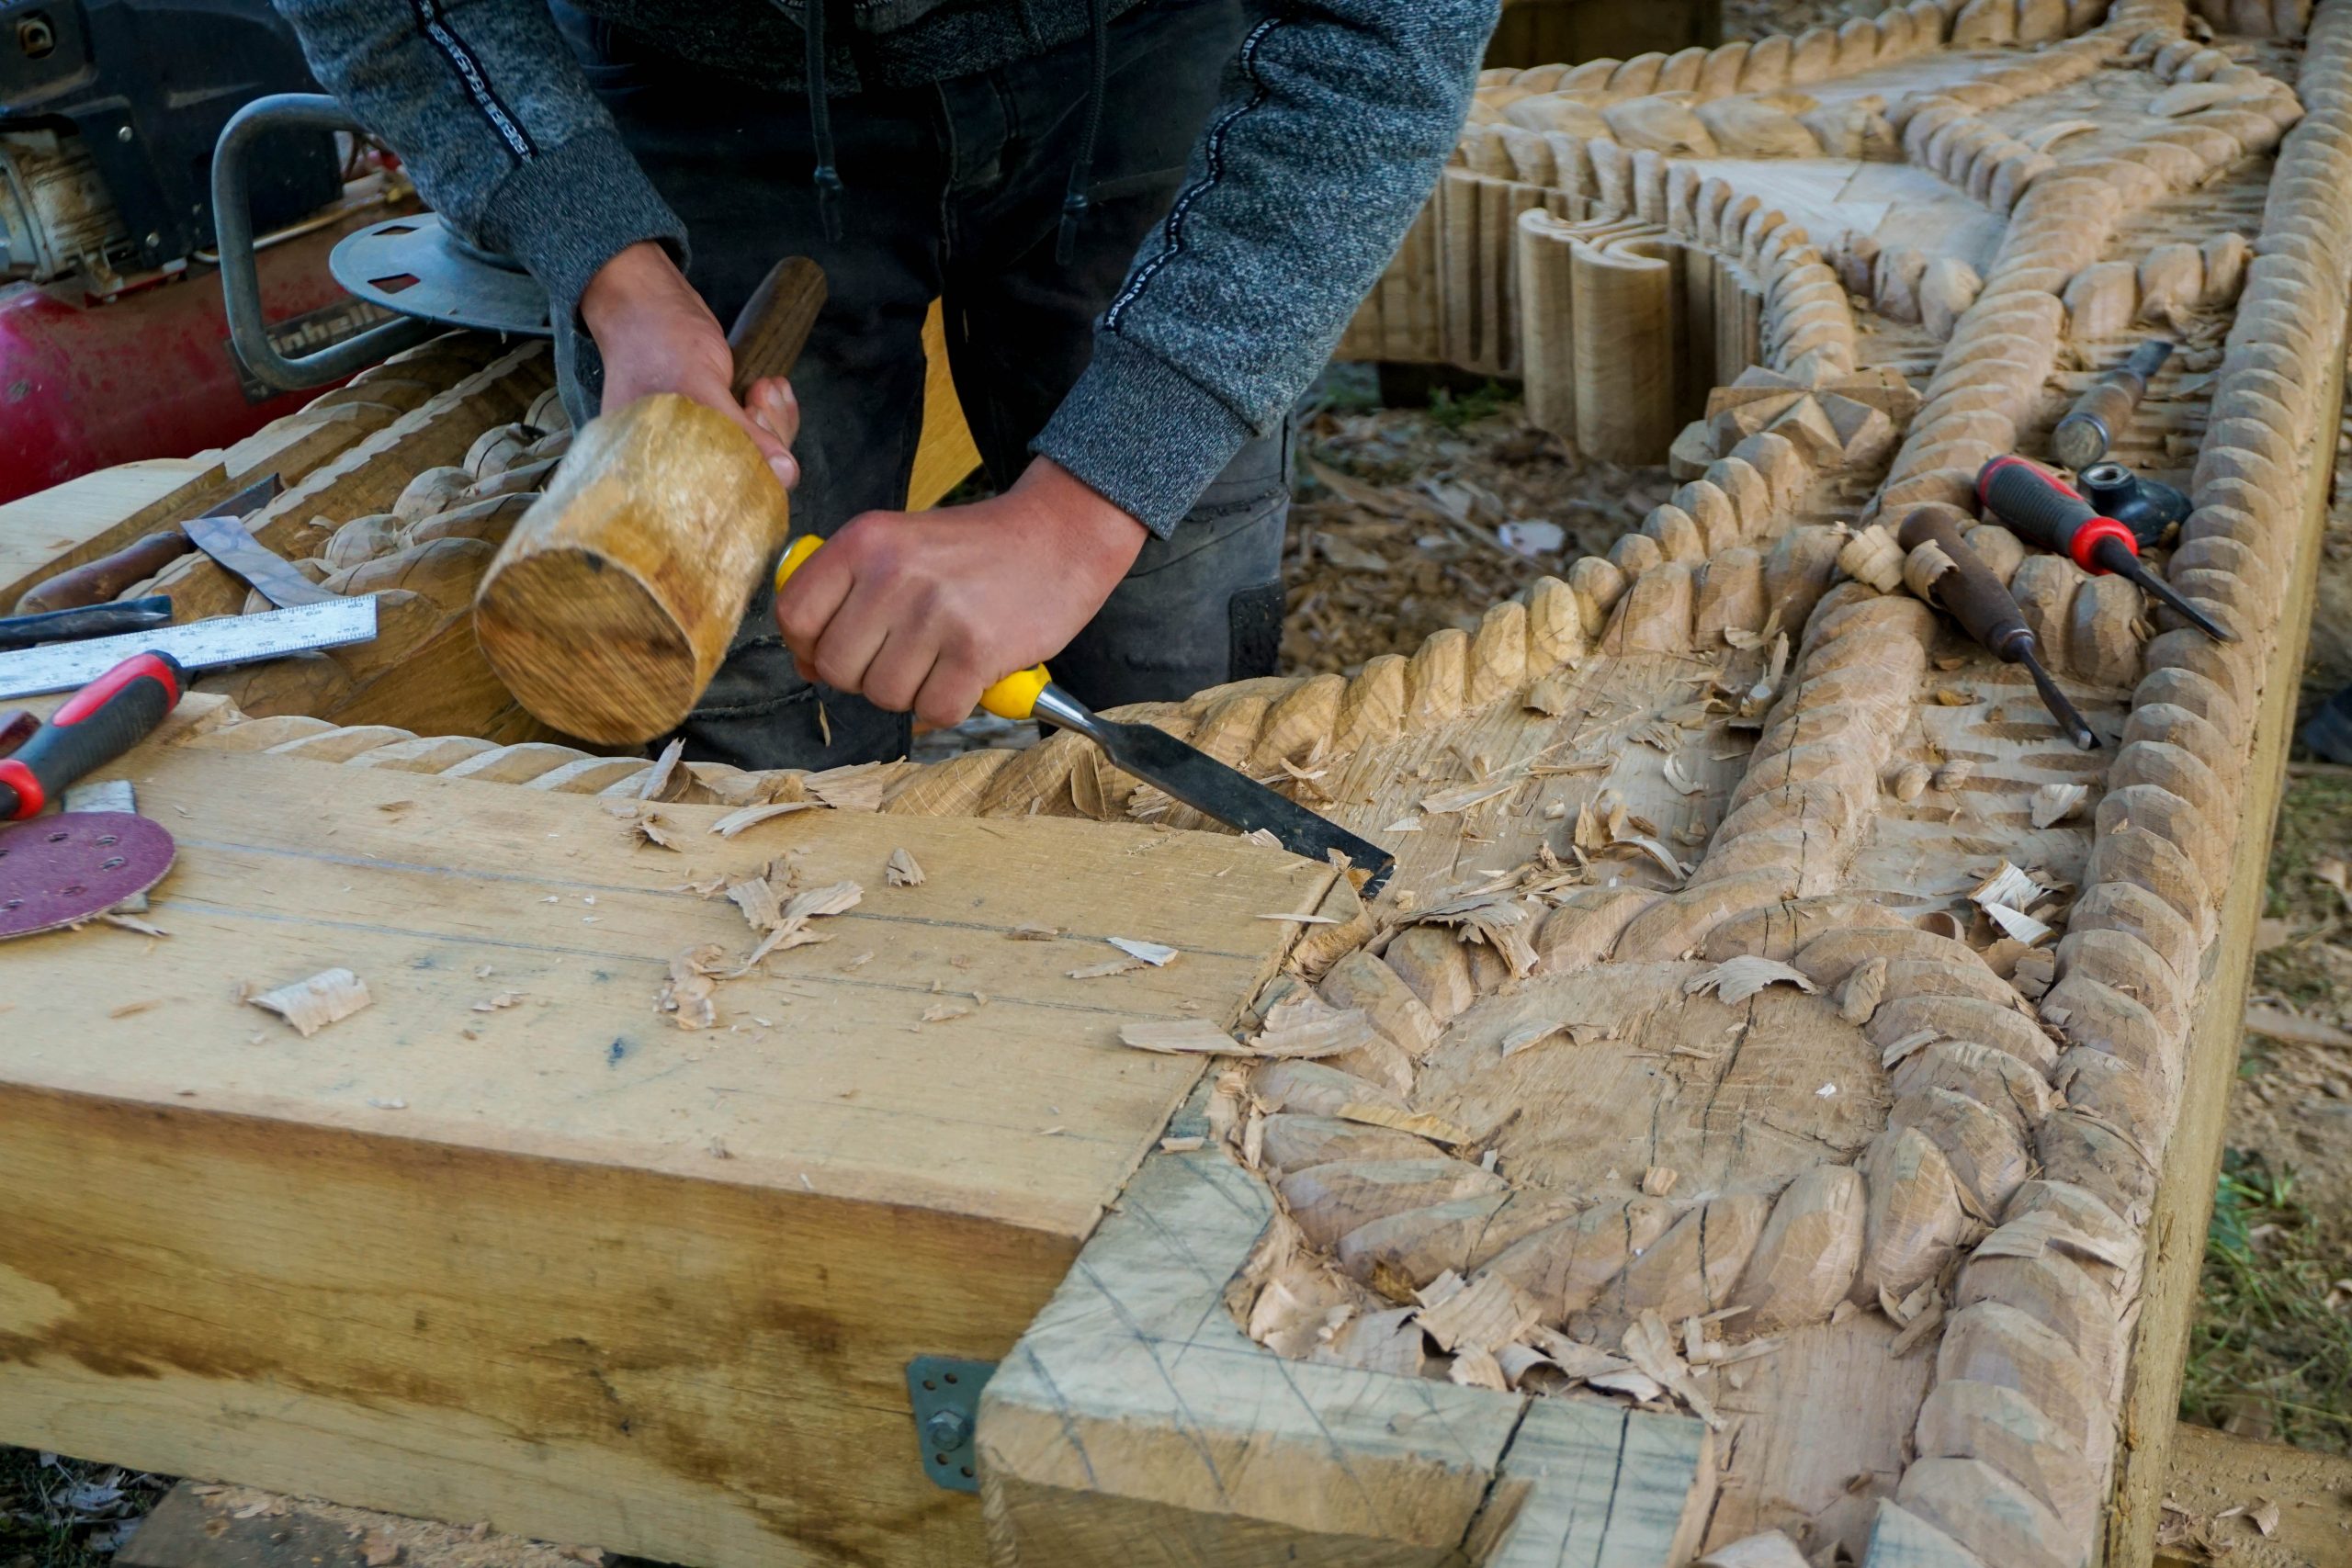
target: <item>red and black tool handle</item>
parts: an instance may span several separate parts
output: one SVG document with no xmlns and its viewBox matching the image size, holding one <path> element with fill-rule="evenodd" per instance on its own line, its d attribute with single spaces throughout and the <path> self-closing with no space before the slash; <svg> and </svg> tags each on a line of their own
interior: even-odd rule
<svg viewBox="0 0 2352 1568">
<path fill-rule="evenodd" d="M 2109 554 L 2101 547 L 2108 540 L 2117 541 L 2123 551 L 2136 558 L 2137 542 L 2127 525 L 2101 515 L 2080 494 L 2039 466 L 2017 455 L 2004 455 L 1987 461 L 1978 473 L 1977 491 L 1982 504 L 2023 538 L 2043 548 L 2066 555 L 2086 572 L 2100 575 L 2115 569 L 2101 558 Z"/>
<path fill-rule="evenodd" d="M 2215 640 L 2232 640 L 2232 634 L 2193 605 L 2138 559 L 2137 539 L 2126 523 L 2100 515 L 2088 501 L 2038 465 L 2013 454 L 1989 459 L 1979 471 L 1976 491 L 1984 507 L 2028 542 L 2068 556 L 2087 573 L 2122 575 Z"/>
<path fill-rule="evenodd" d="M 186 671 L 169 653 L 151 651 L 130 656 L 84 688 L 55 712 L 51 720 L 11 755 L 0 759 L 0 821 L 20 820 L 36 815 L 76 780 L 118 757 L 153 732 L 176 705 L 186 688 Z"/>
</svg>

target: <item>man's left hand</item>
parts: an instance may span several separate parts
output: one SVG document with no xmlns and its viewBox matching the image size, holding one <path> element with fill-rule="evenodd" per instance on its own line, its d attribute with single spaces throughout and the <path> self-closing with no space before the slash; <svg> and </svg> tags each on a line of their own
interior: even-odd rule
<svg viewBox="0 0 2352 1568">
<path fill-rule="evenodd" d="M 1037 457 L 1007 492 L 981 502 L 924 513 L 869 512 L 854 518 L 797 571 L 775 598 L 776 619 L 802 676 L 862 696 L 888 712 L 912 711 L 928 727 L 948 728 L 969 716 L 989 683 L 1058 653 L 1091 620 L 1134 562 L 1149 536 L 1140 523 L 1055 463 Z"/>
</svg>

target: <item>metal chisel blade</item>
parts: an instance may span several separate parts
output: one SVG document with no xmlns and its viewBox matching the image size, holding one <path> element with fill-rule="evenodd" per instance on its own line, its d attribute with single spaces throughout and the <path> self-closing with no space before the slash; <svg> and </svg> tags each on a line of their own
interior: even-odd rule
<svg viewBox="0 0 2352 1568">
<path fill-rule="evenodd" d="M 1242 831 L 1268 830 L 1291 852 L 1320 862 L 1335 849 L 1355 868 L 1369 874 L 1359 892 L 1365 900 L 1376 897 L 1395 868 L 1394 855 L 1154 727 L 1099 720 L 1098 742 L 1116 764 L 1161 789 L 1174 798 Z"/>
</svg>

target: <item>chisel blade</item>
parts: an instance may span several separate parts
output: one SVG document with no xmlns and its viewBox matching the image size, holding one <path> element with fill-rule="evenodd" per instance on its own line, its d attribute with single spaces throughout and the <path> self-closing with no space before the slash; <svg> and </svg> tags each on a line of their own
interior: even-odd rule
<svg viewBox="0 0 2352 1568">
<path fill-rule="evenodd" d="M 1093 737 L 1114 763 L 1161 789 L 1175 799 L 1242 831 L 1267 830 L 1290 852 L 1320 862 L 1336 850 L 1357 870 L 1368 874 L 1359 892 L 1367 900 L 1376 897 L 1395 868 L 1394 855 L 1158 728 L 1147 725 L 1114 722 L 1097 717 Z"/>
</svg>

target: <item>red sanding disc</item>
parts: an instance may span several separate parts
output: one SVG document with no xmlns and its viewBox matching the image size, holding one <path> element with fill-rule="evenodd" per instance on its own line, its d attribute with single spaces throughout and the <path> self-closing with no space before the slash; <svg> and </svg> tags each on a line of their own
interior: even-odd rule
<svg viewBox="0 0 2352 1568">
<path fill-rule="evenodd" d="M 132 813 L 69 813 L 0 826 L 0 940 L 59 928 L 92 918 L 154 886 L 170 870 L 176 848 L 170 834 L 156 823 Z"/>
</svg>

